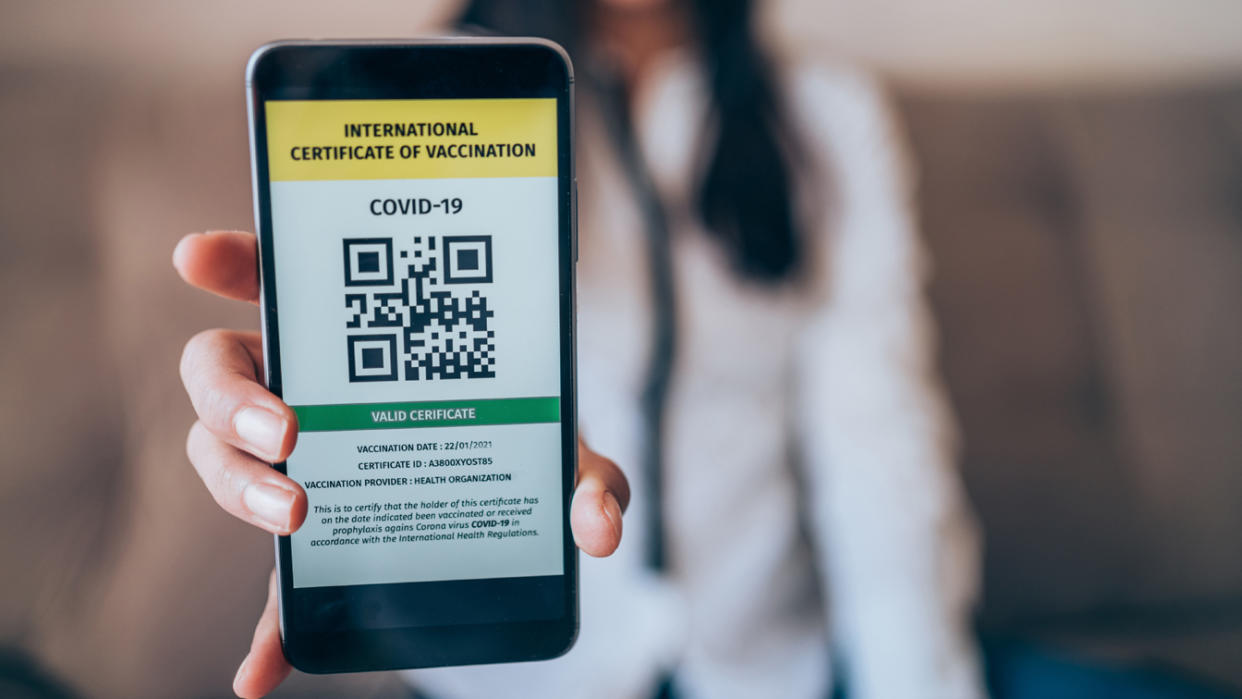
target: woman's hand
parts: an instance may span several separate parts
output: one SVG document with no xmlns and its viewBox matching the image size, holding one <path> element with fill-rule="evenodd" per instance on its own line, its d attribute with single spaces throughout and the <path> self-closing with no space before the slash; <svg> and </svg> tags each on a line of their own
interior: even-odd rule
<svg viewBox="0 0 1242 699">
<path fill-rule="evenodd" d="M 307 514 L 307 497 L 301 486 L 269 465 L 287 459 L 297 440 L 297 420 L 291 408 L 261 385 L 263 355 L 259 333 L 216 329 L 201 332 L 186 344 L 180 366 L 181 376 L 198 417 L 188 434 L 187 451 L 190 461 L 219 505 L 235 516 L 271 533 L 285 535 L 299 529 Z M 225 297 L 257 304 L 259 292 L 255 235 L 238 231 L 189 235 L 180 241 L 173 254 L 173 265 L 187 283 Z M 571 509 L 572 532 L 578 548 L 595 557 L 608 556 L 618 547 L 622 533 L 622 513 L 629 501 L 629 485 L 617 465 L 590 450 L 580 439 L 578 479 Z M 239 669 L 233 687 L 239 697 L 261 696 L 276 687 L 291 670 L 281 651 L 277 610 L 277 580 L 273 573 L 266 605 L 257 626 L 250 650 Z"/>
</svg>

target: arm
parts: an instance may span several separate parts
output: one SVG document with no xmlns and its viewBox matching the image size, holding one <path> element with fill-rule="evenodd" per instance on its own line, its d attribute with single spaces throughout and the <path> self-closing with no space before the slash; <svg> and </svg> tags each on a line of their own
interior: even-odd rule
<svg viewBox="0 0 1242 699">
<path fill-rule="evenodd" d="M 982 696 L 970 623 L 977 573 L 977 540 L 953 466 L 954 448 L 950 413 L 935 370 L 932 320 L 922 294 L 924 272 L 896 130 L 878 92 L 868 83 L 856 79 L 843 85 L 814 82 L 801 91 L 819 112 L 832 115 L 813 135 L 833 174 L 832 220 L 819 257 L 825 293 L 801 343 L 799 411 L 809 486 L 809 506 L 837 643 L 844 653 L 852 695 L 866 699 Z"/>
</svg>

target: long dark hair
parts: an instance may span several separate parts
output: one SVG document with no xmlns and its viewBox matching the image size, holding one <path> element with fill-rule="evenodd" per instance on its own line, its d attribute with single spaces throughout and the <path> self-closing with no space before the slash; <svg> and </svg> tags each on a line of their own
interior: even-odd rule
<svg viewBox="0 0 1242 699">
<path fill-rule="evenodd" d="M 786 120 L 770 64 L 755 38 L 752 0 L 682 0 L 687 1 L 710 88 L 716 131 L 715 143 L 705 143 L 707 168 L 698 186 L 697 209 L 708 231 L 719 239 L 729 253 L 736 269 L 746 278 L 767 282 L 783 281 L 797 269 L 802 245 L 792 199 L 794 138 Z M 576 0 L 471 0 L 463 12 L 459 23 L 500 33 L 544 37 L 559 42 L 575 57 L 585 45 L 585 8 Z"/>
</svg>

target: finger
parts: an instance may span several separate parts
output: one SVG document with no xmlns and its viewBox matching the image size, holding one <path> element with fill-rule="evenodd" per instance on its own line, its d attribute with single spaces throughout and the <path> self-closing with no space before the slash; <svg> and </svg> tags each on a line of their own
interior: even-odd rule
<svg viewBox="0 0 1242 699">
<path fill-rule="evenodd" d="M 257 377 L 261 360 L 261 345 L 257 333 L 226 330 L 207 330 L 193 337 L 186 345 L 181 362 L 181 376 L 195 410 L 204 426 L 222 440 L 269 462 L 276 463 L 286 459 L 296 443 L 296 416 L 288 406 L 258 383 Z"/>
<path fill-rule="evenodd" d="M 187 235 L 178 243 L 173 253 L 173 264 L 183 279 L 192 285 L 227 298 L 257 303 L 259 295 L 257 244 L 255 235 L 247 232 L 233 231 L 217 231 Z"/>
<path fill-rule="evenodd" d="M 242 520 L 275 534 L 287 535 L 298 529 L 305 520 L 308 507 L 306 494 L 300 485 L 258 459 L 222 441 L 210 432 L 199 421 L 192 426 L 187 439 L 186 450 L 190 461 L 217 503 L 226 511 Z"/>
<path fill-rule="evenodd" d="M 623 473 L 612 461 L 590 450 L 583 442 L 579 439 L 579 456 L 578 479 L 571 507 L 571 526 L 575 542 L 581 550 L 592 556 L 603 557 L 612 554 L 620 544 L 622 533 L 622 513 L 629 503 L 630 493 L 628 482 Z"/>
<path fill-rule="evenodd" d="M 290 673 L 291 667 L 283 655 L 279 632 L 277 579 L 274 570 L 269 582 L 268 600 L 257 624 L 249 652 L 239 668 L 233 683 L 233 689 L 237 696 L 247 698 L 264 696 L 277 687 Z"/>
</svg>

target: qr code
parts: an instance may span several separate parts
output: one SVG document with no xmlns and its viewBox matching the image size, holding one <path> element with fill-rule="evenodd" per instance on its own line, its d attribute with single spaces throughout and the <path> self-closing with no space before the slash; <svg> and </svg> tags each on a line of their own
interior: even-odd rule
<svg viewBox="0 0 1242 699">
<path fill-rule="evenodd" d="M 492 237 L 488 235 L 421 235 L 403 239 L 370 237 L 343 240 L 348 376 L 349 382 L 404 381 L 495 377 L 495 336 L 490 324 L 494 314 L 484 293 L 493 282 Z"/>
</svg>

